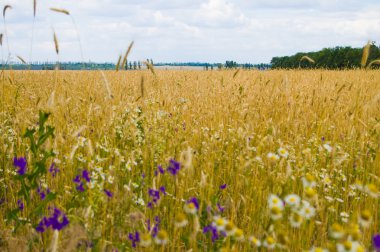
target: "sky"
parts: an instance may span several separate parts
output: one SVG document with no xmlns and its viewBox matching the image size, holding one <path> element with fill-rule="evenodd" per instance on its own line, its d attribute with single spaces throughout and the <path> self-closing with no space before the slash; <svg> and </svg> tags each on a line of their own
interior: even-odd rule
<svg viewBox="0 0 380 252">
<path fill-rule="evenodd" d="M 239 63 L 269 63 L 272 57 L 290 55 L 299 52 L 315 51 L 328 47 L 343 46 L 362 47 L 368 40 L 380 42 L 380 0 L 251 0 L 85 0 L 37 0 L 37 12 L 35 21 L 33 15 L 33 0 L 2 0 L 3 5 L 11 5 L 13 9 L 6 9 L 5 24 L 0 25 L 0 31 L 5 34 L 2 47 L 3 58 L 10 54 L 14 61 L 19 56 L 28 61 L 77 61 L 116 62 L 119 55 L 125 52 L 131 41 L 135 42 L 130 55 L 130 60 L 143 60 L 149 58 L 156 62 L 223 62 L 233 60 Z M 61 8 L 70 11 L 70 16 L 50 11 L 49 8 Z M 55 53 L 53 37 L 55 31 L 59 44 L 59 57 Z"/>
</svg>

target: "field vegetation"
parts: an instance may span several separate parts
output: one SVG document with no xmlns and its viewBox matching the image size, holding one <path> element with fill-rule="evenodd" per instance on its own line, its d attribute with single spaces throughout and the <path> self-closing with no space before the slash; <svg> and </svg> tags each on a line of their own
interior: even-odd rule
<svg viewBox="0 0 380 252">
<path fill-rule="evenodd" d="M 241 70 L 204 71 L 159 71 L 148 65 L 149 70 L 131 71 L 3 71 L 1 76 L 0 229 L 0 251 L 271 251 L 372 251 L 380 249 L 379 199 L 380 171 L 380 72 L 373 70 L 328 71 L 324 70 L 292 70 L 249 71 Z"/>
</svg>

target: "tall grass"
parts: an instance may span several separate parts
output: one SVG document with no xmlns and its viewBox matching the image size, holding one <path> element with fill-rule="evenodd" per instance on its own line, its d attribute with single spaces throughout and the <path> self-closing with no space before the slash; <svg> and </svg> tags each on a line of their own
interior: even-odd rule
<svg viewBox="0 0 380 252">
<path fill-rule="evenodd" d="M 267 251 L 274 241 L 274 250 L 301 251 L 317 246 L 332 248 L 352 244 L 370 249 L 372 236 L 379 231 L 379 209 L 378 193 L 380 170 L 379 146 L 380 136 L 379 106 L 380 74 L 376 71 L 241 71 L 232 75 L 230 71 L 161 71 L 152 69 L 153 75 L 143 71 L 118 71 L 92 72 L 6 71 L 2 82 L 4 93 L 1 129 L 2 147 L 1 198 L 6 200 L 0 206 L 1 249 L 16 250 L 50 248 L 57 251 L 91 249 L 95 251 L 131 250 L 136 231 L 140 234 L 140 241 L 136 243 L 137 251 L 142 251 L 143 239 L 152 239 L 147 251 L 216 251 L 223 248 L 238 251 Z M 59 232 L 48 230 L 41 234 L 35 231 L 38 220 L 28 218 L 33 208 L 28 204 L 18 213 L 18 221 L 31 222 L 12 233 L 17 221 L 6 222 L 6 212 L 18 208 L 19 196 L 14 193 L 21 187 L 16 178 L 13 157 L 26 156 L 29 173 L 34 166 L 28 139 L 21 138 L 27 128 L 35 127 L 39 110 L 51 111 L 49 124 L 55 127 L 55 137 L 45 143 L 45 148 L 52 147 L 57 155 L 48 160 L 49 164 L 55 163 L 59 170 L 55 177 L 49 173 L 40 180 L 42 188 L 47 188 L 58 196 L 49 204 L 65 212 L 71 223 Z M 281 213 L 282 217 L 275 221 L 273 205 L 267 200 L 272 194 L 284 199 L 286 195 L 296 194 L 315 208 L 315 216 L 309 219 L 304 218 L 298 229 L 288 219 L 295 214 L 288 206 Z M 228 221 L 235 232 L 226 238 L 221 235 L 213 244 L 210 232 L 204 233 L 202 229 L 214 222 L 217 215 Z M 90 171 L 91 182 L 84 185 L 84 192 L 79 192 L 73 179 L 84 170 Z M 171 158 L 182 163 L 177 175 L 172 175 L 167 167 Z M 160 192 L 160 198 L 148 208 L 148 203 L 153 201 L 148 189 L 160 190 L 163 185 L 166 193 Z M 343 237 L 334 241 L 330 230 L 342 225 Z M 189 210 L 192 206 L 191 197 L 199 201 L 199 208 L 193 215 Z M 365 213 L 370 212 L 369 226 L 362 223 Z M 40 201 L 37 192 L 32 192 L 34 205 Z M 165 240 L 167 234 L 166 245 L 155 244 L 155 239 Z M 252 236 L 261 241 L 261 248 L 256 248 L 257 242 Z M 152 238 L 156 226 L 161 232 Z M 50 211 L 46 208 L 43 215 L 49 216 Z M 158 165 L 163 166 L 164 174 L 159 171 Z M 17 83 L 23 83 L 22 89 L 18 89 Z M 304 186 L 308 180 L 313 187 Z M 54 103 L 50 98 L 54 91 Z"/>
</svg>

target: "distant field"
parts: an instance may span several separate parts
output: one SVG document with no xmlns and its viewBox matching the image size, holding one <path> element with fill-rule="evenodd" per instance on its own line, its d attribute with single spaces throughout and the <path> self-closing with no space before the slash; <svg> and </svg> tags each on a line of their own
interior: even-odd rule
<svg viewBox="0 0 380 252">
<path fill-rule="evenodd" d="M 138 251 L 321 251 L 317 247 L 338 251 L 373 251 L 371 238 L 380 231 L 379 215 L 380 157 L 380 72 L 360 70 L 346 71 L 233 71 L 176 71 L 155 69 L 155 75 L 149 71 L 7 71 L 1 75 L 1 108 L 0 233 L 0 251 L 40 251 L 44 248 L 53 251 L 131 251 L 133 246 Z M 42 111 L 51 113 L 48 119 Z"/>
</svg>

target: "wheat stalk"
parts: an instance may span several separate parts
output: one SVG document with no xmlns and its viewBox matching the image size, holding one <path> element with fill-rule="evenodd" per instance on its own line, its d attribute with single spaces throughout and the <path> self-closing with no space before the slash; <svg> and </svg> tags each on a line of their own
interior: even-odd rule
<svg viewBox="0 0 380 252">
<path fill-rule="evenodd" d="M 57 37 L 55 32 L 53 30 L 54 41 L 56 53 L 59 54 L 59 46 Z"/>
<path fill-rule="evenodd" d="M 33 2 L 33 12 L 35 18 L 36 15 L 37 1 L 35 0 Z"/>
<path fill-rule="evenodd" d="M 156 75 L 153 65 L 147 61 L 142 62 L 147 66 L 148 70 L 150 70 L 153 74 L 153 75 L 157 76 Z"/>
<path fill-rule="evenodd" d="M 3 42 L 3 34 L 1 32 L 0 37 L 0 46 L 2 46 Z"/>
<path fill-rule="evenodd" d="M 310 57 L 305 55 L 306 56 L 301 57 L 300 62 L 304 61 L 305 60 L 309 62 L 310 63 L 315 64 L 315 61 L 311 58 Z"/>
<path fill-rule="evenodd" d="M 11 5 L 5 5 L 3 9 L 3 17 L 5 18 L 6 11 L 9 7 L 10 10 L 12 7 Z"/>
<path fill-rule="evenodd" d="M 103 71 L 100 71 L 103 79 L 103 82 L 105 86 L 108 96 L 109 99 L 112 99 L 113 97 L 113 96 L 110 89 L 108 80 L 107 79 Z"/>
<path fill-rule="evenodd" d="M 140 86 L 141 96 L 143 99 L 144 95 L 144 77 L 142 74 L 141 79 Z"/>
<path fill-rule="evenodd" d="M 27 64 L 25 60 L 20 56 L 17 56 L 17 57 L 22 63 Z"/>
<path fill-rule="evenodd" d="M 240 71 L 240 69 L 238 69 L 238 71 L 237 69 L 233 75 L 233 79 L 237 76 Z"/>
<path fill-rule="evenodd" d="M 366 66 L 367 62 L 370 52 L 370 49 L 371 45 L 369 40 L 365 46 L 364 45 L 363 51 L 361 63 L 361 66 L 364 68 Z"/>
<path fill-rule="evenodd" d="M 367 67 L 367 69 L 369 69 L 373 66 L 371 65 L 380 65 L 380 59 L 376 59 L 378 60 L 374 60 L 369 63 Z"/>
<path fill-rule="evenodd" d="M 122 56 L 120 55 L 117 62 L 115 69 L 117 72 L 119 69 Z"/>
<path fill-rule="evenodd" d="M 132 41 L 129 46 L 125 54 L 122 62 L 121 67 L 123 70 L 125 67 L 125 65 L 127 61 L 127 58 L 131 50 L 134 43 L 134 41 Z"/>
<path fill-rule="evenodd" d="M 54 8 L 50 8 L 51 11 L 62 13 L 68 15 L 70 15 L 70 12 L 64 9 Z"/>
</svg>

